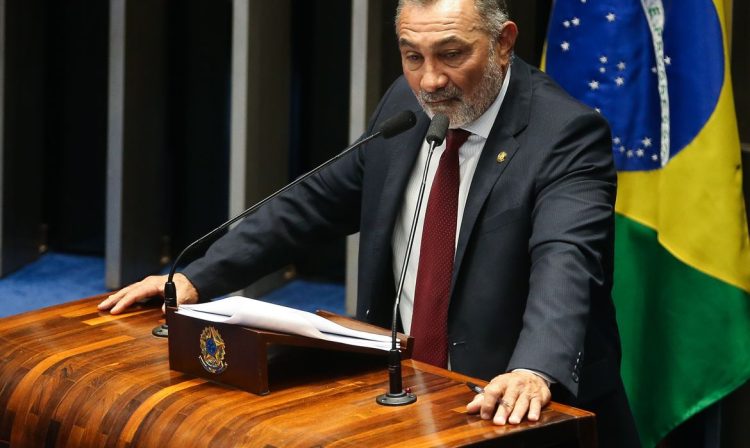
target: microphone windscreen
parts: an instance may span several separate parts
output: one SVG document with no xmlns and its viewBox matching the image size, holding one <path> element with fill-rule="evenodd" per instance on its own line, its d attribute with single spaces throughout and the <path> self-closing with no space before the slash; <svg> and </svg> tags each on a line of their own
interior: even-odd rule
<svg viewBox="0 0 750 448">
<path fill-rule="evenodd" d="M 446 115 L 438 113 L 433 118 L 428 129 L 426 136 L 426 141 L 437 146 L 441 145 L 446 135 L 449 125 L 449 119 Z"/>
<path fill-rule="evenodd" d="M 416 123 L 416 115 L 411 111 L 405 110 L 392 116 L 386 120 L 380 125 L 378 130 L 384 138 L 389 138 L 399 134 L 413 127 Z"/>
</svg>

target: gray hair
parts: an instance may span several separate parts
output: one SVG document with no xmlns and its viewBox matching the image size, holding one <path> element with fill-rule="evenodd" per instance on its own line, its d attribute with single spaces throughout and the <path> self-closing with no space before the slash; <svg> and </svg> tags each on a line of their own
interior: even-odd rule
<svg viewBox="0 0 750 448">
<path fill-rule="evenodd" d="M 509 15 L 505 0 L 474 0 L 474 5 L 478 14 L 481 19 L 480 27 L 494 40 L 498 38 L 505 22 L 509 20 Z M 396 12 L 395 21 L 396 28 L 397 30 L 403 8 L 407 5 L 414 5 L 424 7 L 435 3 L 440 0 L 399 0 Z"/>
</svg>

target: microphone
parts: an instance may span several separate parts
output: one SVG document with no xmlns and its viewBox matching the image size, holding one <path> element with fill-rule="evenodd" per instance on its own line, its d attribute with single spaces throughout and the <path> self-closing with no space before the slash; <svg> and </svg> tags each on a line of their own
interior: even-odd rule
<svg viewBox="0 0 750 448">
<path fill-rule="evenodd" d="M 449 118 L 443 114 L 436 114 L 432 120 L 426 135 L 426 141 L 435 145 L 431 148 L 431 152 L 436 147 L 442 144 L 446 136 L 449 125 Z"/>
<path fill-rule="evenodd" d="M 387 119 L 378 127 L 378 131 L 383 137 L 387 139 L 397 135 L 413 127 L 416 123 L 416 116 L 412 111 L 404 110 Z M 362 142 L 358 143 L 362 145 Z"/>
<path fill-rule="evenodd" d="M 401 359 L 400 352 L 397 348 L 397 326 L 398 310 L 404 286 L 408 262 L 410 258 L 425 190 L 429 165 L 435 148 L 443 143 L 449 126 L 449 118 L 443 114 L 437 114 L 432 119 L 425 138 L 429 145 L 429 149 L 423 172 L 417 201 L 411 225 L 405 253 L 399 277 L 399 282 L 396 295 L 392 318 L 392 343 L 388 358 L 389 386 L 389 392 L 376 397 L 376 403 L 387 406 L 401 406 L 413 403 L 418 399 L 414 393 L 404 391 L 402 384 Z"/>
<path fill-rule="evenodd" d="M 173 308 L 177 303 L 176 286 L 173 279 L 177 266 L 186 253 L 212 239 L 220 232 L 241 219 L 251 214 L 271 200 L 290 189 L 367 142 L 381 135 L 385 138 L 389 138 L 399 134 L 413 127 L 416 123 L 416 116 L 412 111 L 404 110 L 383 121 L 374 133 L 354 143 L 335 156 L 308 172 L 293 181 L 247 209 L 238 215 L 220 225 L 189 245 L 177 256 L 170 269 L 164 289 L 165 305 Z M 167 324 L 155 328 L 152 332 L 156 336 L 168 337 Z"/>
</svg>

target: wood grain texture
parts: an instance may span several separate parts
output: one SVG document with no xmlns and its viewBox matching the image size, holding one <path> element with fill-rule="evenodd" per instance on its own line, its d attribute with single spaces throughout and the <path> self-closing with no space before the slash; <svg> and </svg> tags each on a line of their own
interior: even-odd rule
<svg viewBox="0 0 750 448">
<path fill-rule="evenodd" d="M 376 405 L 375 396 L 388 390 L 387 373 L 380 358 L 358 359 L 346 367 L 330 362 L 319 352 L 293 352 L 277 358 L 271 370 L 271 394 L 258 396 L 168 369 L 167 340 L 152 337 L 151 328 L 164 320 L 159 307 L 139 308 L 114 320 L 95 309 L 101 297 L 95 297 L 0 320 L 0 446 L 138 447 L 234 447 L 238 446 L 301 447 L 401 446 L 416 447 L 455 446 L 595 446 L 594 419 L 590 413 L 554 403 L 545 409 L 540 422 L 498 427 L 465 413 L 465 404 L 473 397 L 463 382 L 470 378 L 411 360 L 404 361 L 404 383 L 418 395 L 417 404 L 395 408 Z"/>
</svg>

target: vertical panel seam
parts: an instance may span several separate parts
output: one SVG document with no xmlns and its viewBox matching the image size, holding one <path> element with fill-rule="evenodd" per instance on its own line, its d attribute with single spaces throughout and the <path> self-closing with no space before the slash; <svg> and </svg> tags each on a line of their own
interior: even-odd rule
<svg viewBox="0 0 750 448">
<path fill-rule="evenodd" d="M 106 235 L 105 260 L 106 272 L 106 287 L 111 288 L 119 287 L 122 279 L 122 268 L 121 264 L 122 246 L 123 187 L 124 135 L 125 64 L 126 48 L 125 44 L 127 0 L 110 0 L 110 37 L 108 115 L 107 174 Z"/>
</svg>

